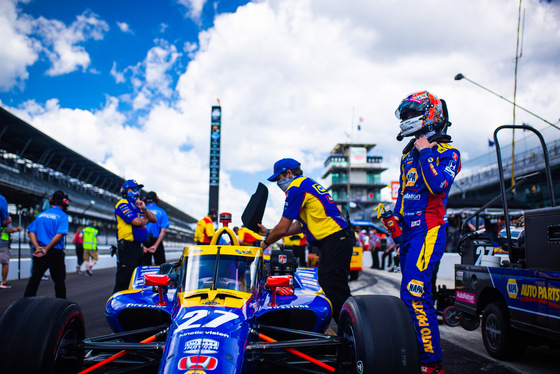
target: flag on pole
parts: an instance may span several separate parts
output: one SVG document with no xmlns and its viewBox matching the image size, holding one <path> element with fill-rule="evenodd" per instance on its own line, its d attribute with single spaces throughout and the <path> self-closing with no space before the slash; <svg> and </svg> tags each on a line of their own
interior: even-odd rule
<svg viewBox="0 0 560 374">
<path fill-rule="evenodd" d="M 361 129 L 361 123 L 365 120 L 361 117 L 359 117 L 359 122 L 357 126 L 357 130 L 360 131 Z"/>
</svg>

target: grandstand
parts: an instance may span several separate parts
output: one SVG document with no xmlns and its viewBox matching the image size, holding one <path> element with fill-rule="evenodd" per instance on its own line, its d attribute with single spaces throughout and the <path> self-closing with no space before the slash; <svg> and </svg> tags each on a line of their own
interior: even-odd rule
<svg viewBox="0 0 560 374">
<path fill-rule="evenodd" d="M 100 232 L 99 241 L 101 245 L 116 244 L 116 226 L 113 208 L 120 197 L 120 189 L 126 179 L 107 170 L 101 166 L 44 134 L 29 124 L 0 107 L 0 193 L 7 199 L 14 225 L 21 225 L 25 230 L 37 213 L 48 207 L 48 198 L 55 190 L 63 190 L 68 194 L 71 201 L 68 211 L 71 235 L 79 225 L 89 224 L 98 228 Z M 193 227 L 197 220 L 180 210 L 160 200 L 159 205 L 168 213 L 170 224 L 164 242 L 165 246 L 180 247 L 193 241 L 194 232 Z"/>
</svg>

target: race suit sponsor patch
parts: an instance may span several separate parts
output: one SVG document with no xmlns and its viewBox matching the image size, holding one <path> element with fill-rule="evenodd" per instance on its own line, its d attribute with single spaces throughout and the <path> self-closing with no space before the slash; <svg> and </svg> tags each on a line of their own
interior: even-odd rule
<svg viewBox="0 0 560 374">
<path fill-rule="evenodd" d="M 424 292 L 424 282 L 412 279 L 408 284 L 407 287 L 408 292 L 413 296 L 417 297 L 421 297 Z"/>
<path fill-rule="evenodd" d="M 407 200 L 411 200 L 416 201 L 421 199 L 421 196 L 419 194 L 405 193 L 403 196 L 404 199 Z"/>
<path fill-rule="evenodd" d="M 416 168 L 411 168 L 408 172 L 406 176 L 407 181 L 406 186 L 414 186 L 417 180 L 418 174 Z"/>
<path fill-rule="evenodd" d="M 426 314 L 420 301 L 412 301 L 412 305 L 417 320 L 419 331 L 422 337 L 423 348 L 425 352 L 434 353 L 432 339 L 432 332 L 429 326 L 428 318 Z"/>
<path fill-rule="evenodd" d="M 457 162 L 455 161 L 450 161 L 450 162 L 446 167 L 444 170 L 445 172 L 453 178 L 454 178 L 456 174 L 456 170 Z"/>
</svg>

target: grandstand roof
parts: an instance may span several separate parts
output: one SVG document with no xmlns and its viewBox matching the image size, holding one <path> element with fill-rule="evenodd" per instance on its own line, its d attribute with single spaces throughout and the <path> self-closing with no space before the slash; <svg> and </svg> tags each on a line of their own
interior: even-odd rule
<svg viewBox="0 0 560 374">
<path fill-rule="evenodd" d="M 58 142 L 12 114 L 0 106 L 0 147 L 9 152 L 72 177 L 114 193 L 118 193 L 125 179 L 111 172 L 94 162 Z"/>
<path fill-rule="evenodd" d="M 95 186 L 112 194 L 120 195 L 120 188 L 126 180 L 53 139 L 26 122 L 0 107 L 0 149 L 14 155 L 18 156 L 21 162 L 41 165 L 41 168 L 49 168 L 68 177 L 89 185 Z M 3 176 L 0 181 L 3 188 L 2 192 L 9 202 L 30 206 L 37 204 L 44 197 L 49 196 L 57 185 L 44 181 L 38 185 L 37 181 L 6 164 L 0 162 L 0 170 Z M 160 201 L 160 206 L 167 211 L 168 215 L 186 223 L 194 223 L 198 221 L 193 217 L 167 203 Z M 87 195 L 82 196 L 72 193 L 71 199 L 77 198 L 73 204 L 82 209 L 86 207 L 91 213 L 99 207 L 89 208 Z M 112 213 L 113 207 L 109 206 L 101 209 Z"/>
</svg>

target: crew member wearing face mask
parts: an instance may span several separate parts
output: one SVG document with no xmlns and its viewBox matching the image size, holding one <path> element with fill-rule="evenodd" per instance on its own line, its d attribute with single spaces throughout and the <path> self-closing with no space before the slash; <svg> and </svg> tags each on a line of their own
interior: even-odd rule
<svg viewBox="0 0 560 374">
<path fill-rule="evenodd" d="M 142 265 L 143 257 L 143 250 L 142 245 L 148 238 L 148 232 L 145 225 L 149 222 L 156 223 L 158 219 L 150 210 L 146 209 L 146 205 L 140 198 L 140 191 L 144 185 L 139 184 L 134 180 L 127 180 L 123 185 L 121 189 L 122 199 L 117 202 L 115 209 L 115 215 L 117 223 L 117 234 L 118 238 L 117 253 L 117 268 L 115 285 L 113 293 L 128 289 L 131 277 L 136 267 Z"/>
<path fill-rule="evenodd" d="M 278 224 L 271 231 L 259 224 L 259 234 L 267 236 L 261 243 L 261 247 L 265 248 L 283 237 L 295 235 L 301 232 L 305 234 L 309 242 L 320 249 L 320 258 L 318 272 L 319 282 L 325 293 L 333 305 L 333 318 L 337 321 L 342 307 L 347 298 L 351 296 L 348 281 L 354 238 L 333 199 L 326 189 L 314 180 L 304 176 L 298 161 L 290 158 L 285 158 L 276 162 L 274 166 L 274 173 L 268 180 L 277 182 L 279 188 L 286 193 L 286 197 L 283 214 Z"/>
</svg>

